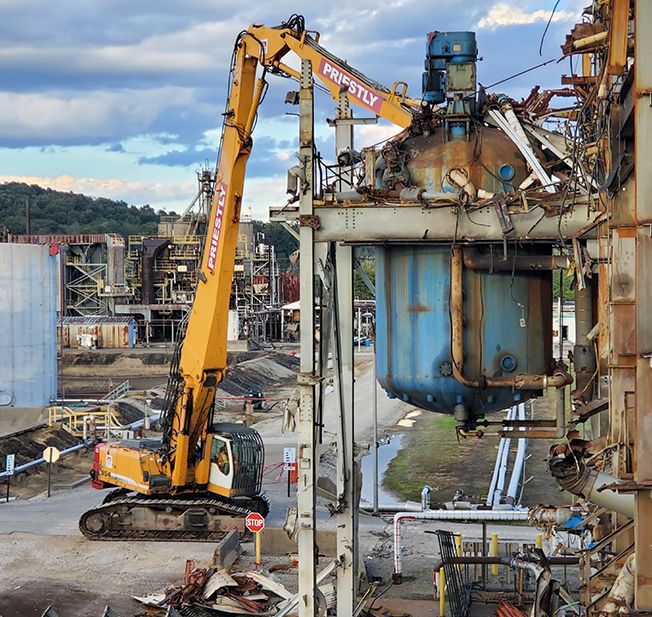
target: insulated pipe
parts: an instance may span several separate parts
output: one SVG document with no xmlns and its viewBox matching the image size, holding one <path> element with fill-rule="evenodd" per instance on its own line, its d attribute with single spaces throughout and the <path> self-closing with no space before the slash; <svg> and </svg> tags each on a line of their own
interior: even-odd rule
<svg viewBox="0 0 652 617">
<path fill-rule="evenodd" d="M 500 442 L 495 464 L 494 473 L 487 500 L 487 505 L 497 507 L 500 503 L 500 497 L 496 503 L 495 495 L 498 490 L 501 495 L 504 484 L 508 455 L 511 439 L 506 437 L 502 437 Z M 509 422 L 515 418 L 515 412 L 516 408 L 512 407 L 508 411 L 506 419 Z"/>
<path fill-rule="evenodd" d="M 384 513 L 409 512 L 424 512 L 422 505 L 414 502 L 408 502 L 400 504 L 378 504 L 378 513 Z M 359 510 L 366 512 L 373 512 L 374 510 L 373 504 L 363 503 L 359 503 Z"/>
<path fill-rule="evenodd" d="M 398 199 L 402 201 L 417 202 L 436 200 L 447 200 L 453 203 L 458 203 L 458 197 L 456 193 L 438 192 L 429 192 L 422 188 L 412 187 L 401 189 L 400 193 L 396 192 L 387 196 L 391 199 Z M 340 203 L 347 201 L 358 203 L 373 201 L 373 197 L 354 191 L 343 191 L 335 193 L 336 202 Z"/>
<path fill-rule="evenodd" d="M 16 467 L 13 472 L 15 475 L 37 465 L 48 462 L 42 457 L 37 459 Z M 61 458 L 69 454 L 80 450 L 85 448 L 92 447 L 92 444 L 87 443 L 83 443 L 61 451 L 59 455 Z M 0 472 L 0 478 L 6 477 L 11 474 L 9 474 L 5 471 L 6 472 Z"/>
<path fill-rule="evenodd" d="M 498 476 L 502 459 L 502 454 L 505 444 L 505 438 L 501 438 L 499 444 L 497 455 L 491 482 L 487 497 L 486 504 L 487 506 L 491 506 L 493 501 L 493 497 L 496 486 L 498 480 Z M 505 420 L 507 421 L 511 420 L 511 407 Z"/>
<path fill-rule="evenodd" d="M 483 389 L 487 387 L 512 387 L 518 389 L 545 389 L 551 387 L 562 387 L 572 382 L 572 377 L 563 371 L 557 370 L 552 376 L 532 374 L 525 374 L 497 377 L 489 377 L 469 378 L 463 373 L 464 354 L 463 331 L 464 326 L 463 301 L 463 260 L 461 247 L 457 246 L 453 250 L 451 262 L 451 313 L 452 361 L 453 374 L 459 383 L 467 387 L 478 389 Z"/>
<path fill-rule="evenodd" d="M 423 487 L 421 494 L 421 503 L 422 511 L 428 511 L 430 508 L 430 499 L 431 487 L 427 485 Z"/>
<path fill-rule="evenodd" d="M 617 478 L 587 467 L 583 461 L 576 459 L 572 452 L 556 454 L 555 450 L 560 446 L 555 446 L 552 451 L 548 463 L 549 469 L 553 477 L 562 488 L 591 502 L 634 519 L 635 505 L 635 494 L 621 494 L 611 489 L 601 490 L 601 487 L 620 482 Z"/>
<path fill-rule="evenodd" d="M 607 597 L 607 600 L 603 607 L 602 612 L 607 615 L 628 613 L 627 607 L 632 606 L 634 598 L 635 584 L 636 554 L 632 553 L 627 559 L 616 579 Z"/>
<path fill-rule="evenodd" d="M 511 445 L 511 438 L 507 437 L 504 437 L 505 444 L 502 453 L 499 469 L 498 477 L 495 489 L 492 498 L 492 504 L 495 508 L 500 505 L 504 488 L 508 462 L 510 445 Z M 509 412 L 508 419 L 512 419 L 515 414 L 516 408 L 512 407 Z"/>
<path fill-rule="evenodd" d="M 475 270 L 512 271 L 518 271 L 568 269 L 570 265 L 568 257 L 564 255 L 522 255 L 508 254 L 505 261 L 500 257 L 482 253 L 475 247 L 463 247 L 463 263 L 466 268 Z"/>
<path fill-rule="evenodd" d="M 576 396 L 587 403 L 594 397 L 590 385 L 593 379 L 596 367 L 596 360 L 593 345 L 588 335 L 593 327 L 592 308 L 591 288 L 588 284 L 583 290 L 575 289 L 575 327 L 576 335 L 573 353 L 573 362 L 576 374 Z"/>
<path fill-rule="evenodd" d="M 526 438 L 519 438 L 518 441 L 516 456 L 507 492 L 506 503 L 513 506 L 516 501 L 516 497 L 525 459 L 525 455 L 527 442 Z M 520 403 L 518 406 L 518 414 L 519 420 L 524 421 L 526 416 L 524 403 Z M 521 431 L 525 430 L 522 426 L 519 430 Z"/>
<path fill-rule="evenodd" d="M 401 521 L 406 519 L 419 520 L 468 521 L 487 522 L 527 522 L 529 515 L 529 510 L 494 511 L 488 510 L 433 510 L 425 512 L 397 512 L 394 517 L 394 572 L 393 579 L 395 583 L 400 583 L 402 578 L 401 540 L 400 527 Z"/>
</svg>

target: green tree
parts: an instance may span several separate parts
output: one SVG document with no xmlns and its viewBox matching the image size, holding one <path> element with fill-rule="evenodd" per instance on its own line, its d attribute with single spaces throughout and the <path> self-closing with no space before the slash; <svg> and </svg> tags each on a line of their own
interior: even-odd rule
<svg viewBox="0 0 652 617">
<path fill-rule="evenodd" d="M 556 301 L 560 298 L 560 272 L 562 273 L 563 285 L 563 297 L 564 301 L 570 300 L 574 300 L 574 288 L 572 288 L 574 281 L 574 273 L 569 276 L 567 271 L 554 270 L 553 273 L 553 300 Z"/>
<path fill-rule="evenodd" d="M 126 238 L 130 235 L 156 235 L 160 214 L 148 205 L 138 207 L 126 203 L 101 197 L 96 198 L 70 192 L 62 192 L 23 183 L 10 182 L 0 185 L 0 229 L 5 226 L 10 233 L 19 234 L 26 233 L 26 199 L 30 199 L 30 225 L 32 234 L 71 234 L 94 233 L 117 233 Z"/>
<path fill-rule="evenodd" d="M 258 220 L 253 220 L 253 233 L 265 233 L 265 243 L 274 246 L 278 263 L 281 270 L 286 272 L 290 270 L 290 263 L 289 256 L 299 248 L 299 243 L 279 222 L 266 222 Z"/>
<path fill-rule="evenodd" d="M 367 300 L 370 299 L 375 299 L 373 295 L 357 271 L 355 271 L 353 284 L 354 288 L 354 297 Z M 375 286 L 375 261 L 373 257 L 368 257 L 360 260 L 360 264 L 362 269 L 367 275 L 371 281 Z"/>
</svg>

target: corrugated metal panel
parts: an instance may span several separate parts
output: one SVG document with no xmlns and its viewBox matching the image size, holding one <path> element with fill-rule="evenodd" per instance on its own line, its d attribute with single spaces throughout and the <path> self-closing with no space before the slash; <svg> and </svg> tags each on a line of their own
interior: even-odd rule
<svg viewBox="0 0 652 617">
<path fill-rule="evenodd" d="M 85 324 L 89 325 L 94 324 L 127 324 L 136 320 L 132 317 L 119 315 L 121 316 L 69 316 L 64 318 L 64 324 Z"/>
<path fill-rule="evenodd" d="M 57 234 L 35 235 L 17 235 L 11 234 L 8 240 L 10 243 L 23 244 L 106 244 L 111 243 L 124 245 L 124 239 L 118 234 Z"/>
<path fill-rule="evenodd" d="M 56 279 L 58 256 L 49 254 L 48 246 L 36 246 L 2 243 L 0 249 L 0 339 L 2 346 L 0 357 L 0 392 L 10 392 L 15 407 L 36 407 L 45 406 L 57 395 L 56 332 Z"/>
<path fill-rule="evenodd" d="M 88 321 L 81 321 L 87 318 L 78 318 L 80 321 L 69 322 L 67 317 L 64 321 L 64 345 L 73 348 L 87 347 L 90 342 L 87 338 L 83 343 L 80 339 L 84 335 L 94 336 L 94 346 L 99 349 L 132 347 L 136 340 L 137 328 L 135 320 L 131 319 L 117 323 L 110 318 L 101 318 L 97 321 L 88 317 Z"/>
</svg>

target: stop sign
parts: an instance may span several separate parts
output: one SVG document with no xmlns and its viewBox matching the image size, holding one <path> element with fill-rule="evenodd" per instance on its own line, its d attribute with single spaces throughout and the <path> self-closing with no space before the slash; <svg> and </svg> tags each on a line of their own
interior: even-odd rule
<svg viewBox="0 0 652 617">
<path fill-rule="evenodd" d="M 265 521 L 262 515 L 254 512 L 249 514 L 246 518 L 245 523 L 248 530 L 252 532 L 261 532 L 265 525 Z"/>
</svg>

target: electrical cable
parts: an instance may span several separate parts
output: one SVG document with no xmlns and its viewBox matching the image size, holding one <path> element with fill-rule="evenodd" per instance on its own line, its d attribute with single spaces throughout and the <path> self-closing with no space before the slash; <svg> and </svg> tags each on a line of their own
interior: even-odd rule
<svg viewBox="0 0 652 617">
<path fill-rule="evenodd" d="M 552 10 L 548 21 L 543 33 L 540 44 L 539 51 L 539 55 L 542 56 L 542 50 L 544 42 L 545 37 L 547 33 L 551 23 L 556 10 L 561 0 L 557 0 L 557 1 Z"/>
</svg>

